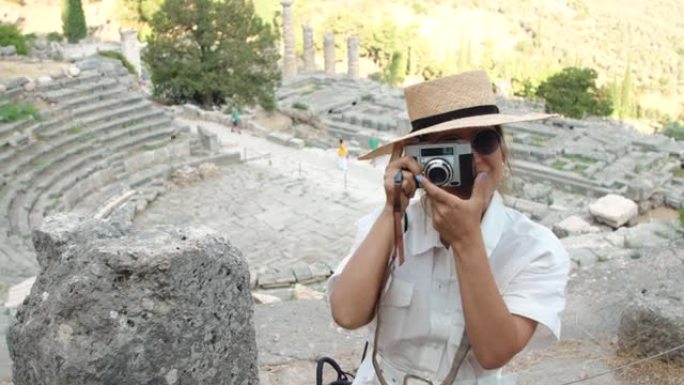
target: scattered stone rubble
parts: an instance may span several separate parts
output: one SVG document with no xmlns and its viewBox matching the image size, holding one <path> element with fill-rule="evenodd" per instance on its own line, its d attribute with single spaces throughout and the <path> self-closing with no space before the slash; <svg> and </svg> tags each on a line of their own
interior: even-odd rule
<svg viewBox="0 0 684 385">
<path fill-rule="evenodd" d="M 10 329 L 8 339 L 10 352 L 14 365 L 14 385 L 57 383 L 72 384 L 257 384 L 257 356 L 248 267 L 239 251 L 220 235 L 207 228 L 159 228 L 131 233 L 101 221 L 68 214 L 60 214 L 46 219 L 42 227 L 34 232 L 34 242 L 42 270 L 30 294 L 19 309 L 16 322 Z"/>
</svg>

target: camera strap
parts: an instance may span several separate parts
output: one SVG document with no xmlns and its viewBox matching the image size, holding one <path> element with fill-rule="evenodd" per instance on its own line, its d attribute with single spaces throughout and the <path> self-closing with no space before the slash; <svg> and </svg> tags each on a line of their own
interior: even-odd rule
<svg viewBox="0 0 684 385">
<path fill-rule="evenodd" d="M 401 200 L 403 176 L 403 173 L 400 169 L 394 177 L 393 198 L 394 233 L 395 241 L 395 255 L 398 255 L 399 259 L 399 264 L 401 265 L 405 262 L 404 247 L 402 225 L 403 214 L 401 208 Z"/>
<path fill-rule="evenodd" d="M 395 261 L 398 255 L 399 261 L 399 265 L 403 264 L 405 258 L 402 225 L 402 220 L 404 216 L 401 211 L 401 185 L 403 181 L 403 174 L 401 170 L 394 176 L 393 202 L 395 249 L 391 256 L 383 277 L 377 296 L 375 304 L 375 310 L 376 322 L 373 343 L 373 349 L 371 357 L 374 370 L 377 378 L 381 385 L 388 385 L 378 360 L 378 346 L 379 334 L 381 327 L 381 320 L 380 303 L 383 293 L 391 275 Z M 465 329 L 453 360 L 449 371 L 441 385 L 452 385 L 470 349 L 470 345 Z M 404 378 L 399 382 L 395 382 L 400 379 L 394 379 L 393 384 L 404 384 L 411 378 L 417 379 L 431 385 L 438 385 L 410 374 L 405 374 Z"/>
</svg>

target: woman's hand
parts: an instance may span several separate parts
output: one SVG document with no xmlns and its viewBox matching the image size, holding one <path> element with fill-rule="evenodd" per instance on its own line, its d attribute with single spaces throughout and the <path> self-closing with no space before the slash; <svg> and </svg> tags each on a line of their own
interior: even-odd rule
<svg viewBox="0 0 684 385">
<path fill-rule="evenodd" d="M 440 235 L 443 242 L 452 245 L 461 245 L 477 236 L 480 231 L 480 225 L 482 217 L 488 205 L 494 190 L 494 185 L 486 172 L 478 175 L 474 184 L 470 199 L 465 200 L 449 193 L 431 182 L 425 177 L 420 178 L 421 185 L 425 190 L 430 201 L 433 225 Z"/>
<path fill-rule="evenodd" d="M 398 143 L 394 145 L 392 154 L 389 162 L 386 168 L 384 176 L 384 187 L 386 195 L 386 201 L 385 210 L 392 210 L 394 201 L 394 179 L 398 171 L 402 170 L 403 176 L 403 180 L 401 186 L 402 193 L 400 198 L 401 202 L 401 212 L 403 213 L 406 209 L 410 200 L 415 194 L 417 187 L 415 176 L 421 174 L 422 170 L 420 166 L 414 158 L 409 156 L 402 157 L 403 148 L 402 144 Z"/>
</svg>

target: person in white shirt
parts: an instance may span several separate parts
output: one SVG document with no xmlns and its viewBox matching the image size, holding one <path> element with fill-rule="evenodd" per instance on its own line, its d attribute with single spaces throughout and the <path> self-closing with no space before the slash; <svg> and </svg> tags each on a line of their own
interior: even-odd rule
<svg viewBox="0 0 684 385">
<path fill-rule="evenodd" d="M 413 129 L 410 133 L 386 144 L 358 158 L 362 160 L 392 153 L 384 175 L 386 205 L 357 222 L 357 235 L 350 252 L 328 281 L 328 293 L 333 320 L 343 328 L 354 329 L 368 325 L 373 353 L 366 356 L 358 371 L 353 385 L 388 384 L 510 384 L 514 377 L 502 377 L 501 368 L 528 345 L 548 345 L 560 336 L 560 314 L 564 307 L 569 261 L 567 253 L 558 239 L 546 228 L 534 223 L 520 213 L 503 205 L 498 189 L 504 177 L 508 159 L 501 124 L 544 119 L 550 114 L 508 115 L 499 113 L 488 76 L 480 70 L 421 83 L 405 89 L 407 108 Z M 460 187 L 435 185 L 434 175 L 425 172 L 415 158 L 404 153 L 406 144 L 450 143 L 454 141 L 471 144 L 474 181 L 464 181 Z M 402 218 L 405 261 L 394 258 L 396 217 Z M 395 216 L 395 183 L 398 171 L 403 176 L 400 187 L 400 216 Z M 411 199 L 422 186 L 422 199 Z"/>
</svg>

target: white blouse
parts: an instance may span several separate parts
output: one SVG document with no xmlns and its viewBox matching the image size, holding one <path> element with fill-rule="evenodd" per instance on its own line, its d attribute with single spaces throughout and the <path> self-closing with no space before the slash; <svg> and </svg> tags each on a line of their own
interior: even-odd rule
<svg viewBox="0 0 684 385">
<path fill-rule="evenodd" d="M 464 320 L 452 251 L 445 248 L 420 200 L 413 200 L 407 210 L 408 228 L 404 235 L 406 262 L 399 267 L 397 260 L 381 300 L 382 321 L 378 344 L 381 365 L 389 384 L 403 384 L 405 374 L 413 374 L 433 381 L 434 385 L 441 384 L 450 368 L 464 331 Z M 483 238 L 491 269 L 502 297 L 510 312 L 537 321 L 538 325 L 529 346 L 545 346 L 560 338 L 560 314 L 565 304 L 565 290 L 569 269 L 569 258 L 561 243 L 553 233 L 546 228 L 533 222 L 516 210 L 504 206 L 500 195 L 495 193 L 481 223 Z M 454 384 L 514 384 L 513 376 L 501 378 L 501 370 L 485 370 L 480 366 L 471 350 L 459 372 Z M 365 238 L 382 210 L 377 211 L 357 221 L 357 234 L 350 252 L 327 282 L 329 295 L 336 279 L 351 256 Z M 372 364 L 370 350 L 358 371 L 353 385 L 378 384 Z M 372 348 L 375 326 L 375 319 L 370 324 L 369 342 Z"/>
</svg>

